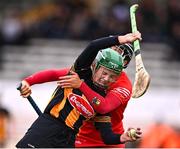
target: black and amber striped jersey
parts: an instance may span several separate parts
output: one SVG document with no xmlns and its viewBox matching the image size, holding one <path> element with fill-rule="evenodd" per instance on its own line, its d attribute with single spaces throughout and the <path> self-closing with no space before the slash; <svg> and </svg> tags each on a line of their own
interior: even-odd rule
<svg viewBox="0 0 180 149">
<path fill-rule="evenodd" d="M 92 118 L 95 114 L 95 113 L 92 107 L 86 98 L 79 89 L 67 88 L 65 88 L 57 87 L 52 95 L 51 99 L 44 112 L 51 115 L 61 122 L 66 124 L 69 127 L 73 129 L 78 132 L 79 129 L 83 122 L 83 120 L 86 120 Z M 83 70 L 78 72 L 78 73 L 81 79 L 82 77 L 86 83 L 93 88 L 97 90 L 98 88 L 93 83 L 89 74 L 91 74 L 91 69 L 86 69 L 88 70 Z"/>
<path fill-rule="evenodd" d="M 45 110 L 45 113 L 47 113 L 54 117 L 61 122 L 65 123 L 67 126 L 73 129 L 74 129 L 77 133 L 79 129 L 83 122 L 83 120 L 91 118 L 95 115 L 95 113 L 92 107 L 89 103 L 84 95 L 77 89 L 67 88 L 63 89 L 59 87 L 57 87 L 53 94 L 51 99 Z"/>
</svg>

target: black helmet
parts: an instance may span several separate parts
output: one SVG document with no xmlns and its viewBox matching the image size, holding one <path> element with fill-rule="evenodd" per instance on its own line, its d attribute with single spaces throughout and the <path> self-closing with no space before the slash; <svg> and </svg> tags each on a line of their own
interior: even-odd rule
<svg viewBox="0 0 180 149">
<path fill-rule="evenodd" d="M 134 52 L 134 48 L 133 48 L 132 44 L 127 43 L 125 44 L 120 45 L 118 46 L 114 46 L 116 47 L 118 52 L 122 55 L 123 61 L 123 68 L 127 68 L 127 67 L 131 60 Z"/>
</svg>

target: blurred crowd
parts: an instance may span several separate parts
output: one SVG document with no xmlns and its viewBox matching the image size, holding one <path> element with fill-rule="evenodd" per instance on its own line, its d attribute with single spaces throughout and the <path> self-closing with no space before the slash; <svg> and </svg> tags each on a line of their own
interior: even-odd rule
<svg viewBox="0 0 180 149">
<path fill-rule="evenodd" d="M 40 38 L 47 38 L 70 39 L 85 40 L 97 38 L 98 36 L 102 36 L 112 34 L 123 33 L 129 31 L 129 9 L 127 3 L 124 1 L 120 1 L 111 3 L 107 6 L 101 9 L 101 5 L 96 9 L 100 8 L 101 10 L 94 11 L 94 4 L 89 3 L 91 2 L 80 0 L 67 0 L 65 1 L 61 0 L 41 4 L 28 9 L 29 10 L 21 10 L 17 8 L 14 8 L 6 11 L 2 19 L 1 28 L 1 33 L 5 43 L 19 43 L 18 38 L 24 40 L 20 42 L 22 43 L 24 42 L 25 36 L 29 38 L 37 37 Z"/>
<path fill-rule="evenodd" d="M 16 38 L 21 37 L 24 31 L 30 37 L 55 38 L 61 38 L 86 39 L 93 39 L 99 36 L 107 35 L 112 34 L 122 33 L 130 31 L 129 9 L 130 5 L 127 0 L 113 0 L 106 5 L 108 6 L 101 6 L 101 4 L 97 7 L 101 10 L 94 10 L 95 5 L 97 5 L 96 2 L 93 3 L 89 1 L 77 0 L 58 0 L 50 2 L 34 5 L 28 8 L 20 7 L 12 7 L 5 9 L 4 13 L 1 20 L 1 34 L 5 41 L 11 40 L 16 37 Z M 161 41 L 169 35 L 175 39 L 179 37 L 177 31 L 179 31 L 178 24 L 180 16 L 179 17 L 180 8 L 178 0 L 164 1 L 158 1 L 152 0 L 150 1 L 143 1 L 139 2 L 140 7 L 138 11 L 138 21 L 139 29 L 143 34 L 145 40 L 150 41 Z"/>
<path fill-rule="evenodd" d="M 36 37 L 41 38 L 75 39 L 80 40 L 90 40 L 96 38 L 100 36 L 104 36 L 112 34 L 121 34 L 129 32 L 130 30 L 129 10 L 130 4 L 127 0 L 113 0 L 110 2 L 105 2 L 108 4 L 106 6 L 102 6 L 101 2 L 98 6 L 96 1 L 70 0 L 62 1 L 64 0 L 58 0 L 50 2 L 42 3 L 35 5 L 23 7 L 19 5 L 8 7 L 3 11 L 1 16 L 0 31 L 1 34 L 0 39 L 1 44 L 21 44 L 26 43 L 27 39 Z M 142 33 L 144 41 L 155 42 L 168 41 L 175 49 L 179 49 L 180 31 L 180 5 L 178 0 L 174 0 L 164 1 L 160 0 L 156 1 L 152 0 L 150 1 L 140 1 L 139 3 L 140 7 L 138 11 L 138 28 Z M 93 8 L 98 7 L 95 9 Z"/>
<path fill-rule="evenodd" d="M 0 31 L 0 45 L 5 44 L 23 44 L 27 43 L 28 39 L 35 38 L 51 38 L 81 40 L 91 40 L 99 37 L 117 34 L 123 34 L 131 31 L 130 25 L 129 8 L 132 3 L 131 1 L 123 0 L 113 0 L 108 2 L 108 0 L 101 1 L 67 0 L 55 0 L 53 1 L 44 1 L 44 3 L 39 3 L 35 5 L 19 5 L 8 7 L 3 11 L 1 16 Z M 180 54 L 179 50 L 180 44 L 180 4 L 178 0 L 152 0 L 150 1 L 137 1 L 140 7 L 137 12 L 138 28 L 141 32 L 143 37 L 143 42 L 165 42 L 172 46 L 174 50 L 173 55 L 173 59 L 180 60 Z"/>
</svg>

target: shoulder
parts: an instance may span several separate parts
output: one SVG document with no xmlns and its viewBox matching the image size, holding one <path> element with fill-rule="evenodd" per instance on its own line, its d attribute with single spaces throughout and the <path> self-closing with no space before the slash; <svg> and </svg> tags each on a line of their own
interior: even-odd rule
<svg viewBox="0 0 180 149">
<path fill-rule="evenodd" d="M 132 91 L 132 85 L 131 81 L 128 77 L 126 73 L 123 71 L 119 77 L 117 81 L 110 86 L 110 90 L 114 88 L 121 87 L 125 88 L 131 91 L 130 92 Z"/>
<path fill-rule="evenodd" d="M 130 84 L 131 84 L 131 82 L 127 74 L 125 73 L 127 72 L 122 71 L 122 72 L 119 78 L 118 77 L 118 81 L 125 81 Z"/>
<path fill-rule="evenodd" d="M 122 72 L 120 76 L 117 81 L 113 84 L 112 85 L 110 88 L 109 92 L 116 95 L 121 101 L 122 102 L 126 102 L 131 98 L 132 90 L 132 84 L 130 80 L 125 72 Z"/>
</svg>

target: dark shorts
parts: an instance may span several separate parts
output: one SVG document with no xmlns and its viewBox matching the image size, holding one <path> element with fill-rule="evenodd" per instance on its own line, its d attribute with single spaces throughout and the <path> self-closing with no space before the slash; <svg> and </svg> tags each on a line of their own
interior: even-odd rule
<svg viewBox="0 0 180 149">
<path fill-rule="evenodd" d="M 46 114 L 42 114 L 32 125 L 28 130 L 24 137 L 16 144 L 17 149 L 18 148 L 62 148 L 66 147 L 69 148 L 73 148 L 75 143 L 75 138 L 76 134 L 72 129 L 68 127 L 64 124 L 56 120 L 52 117 Z"/>
</svg>

